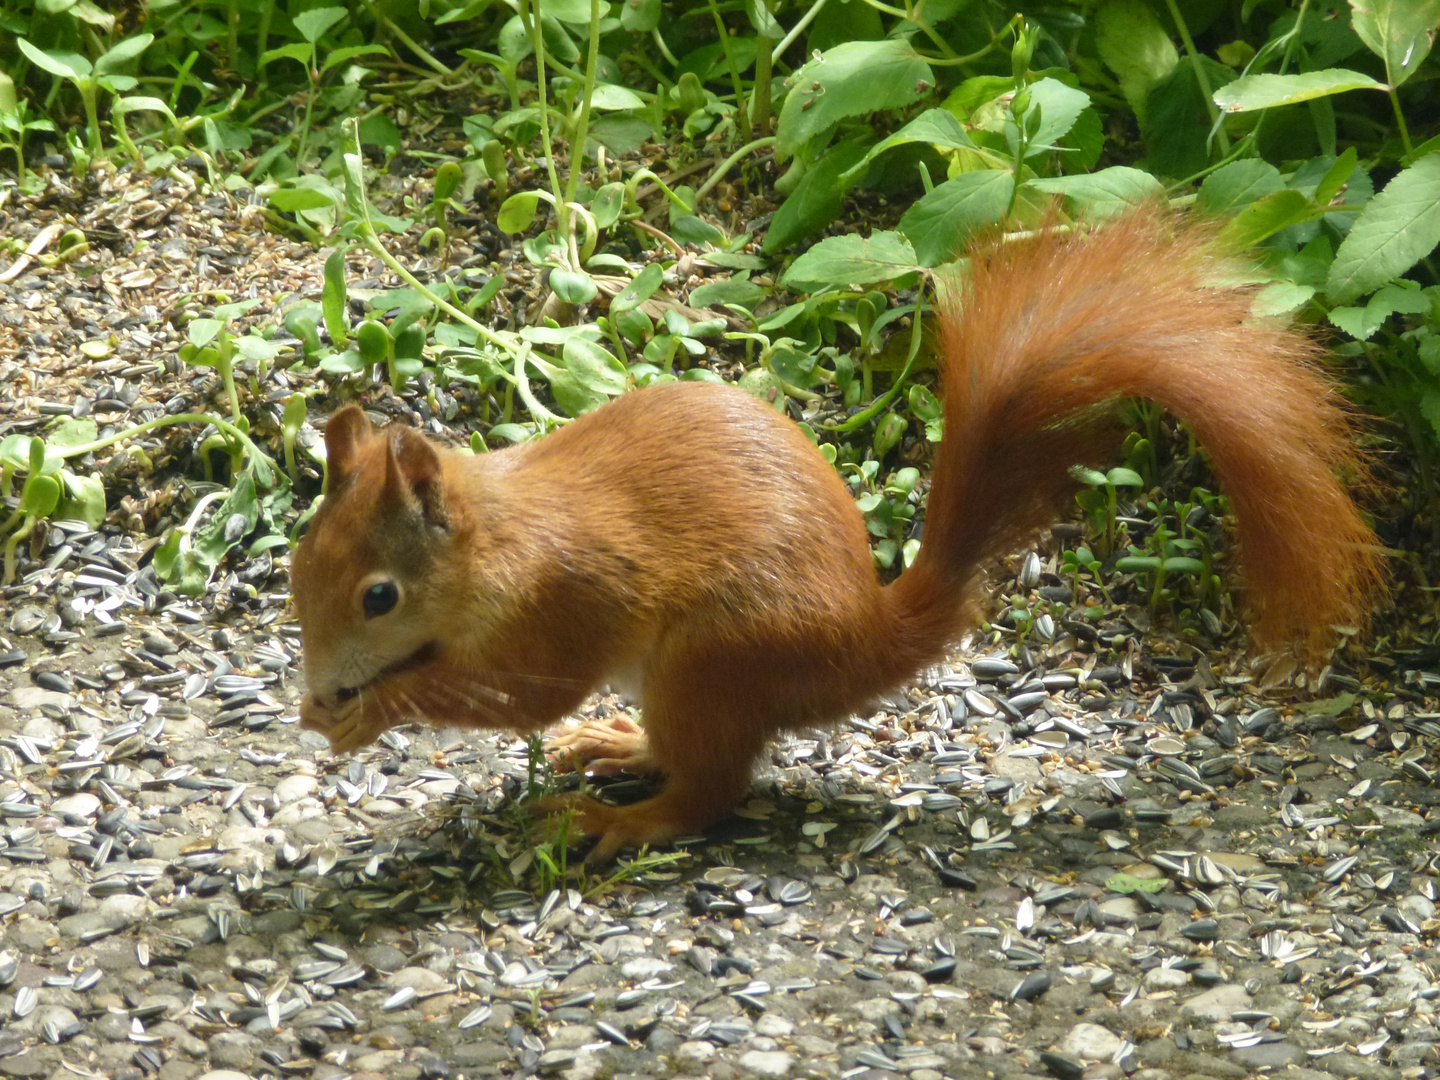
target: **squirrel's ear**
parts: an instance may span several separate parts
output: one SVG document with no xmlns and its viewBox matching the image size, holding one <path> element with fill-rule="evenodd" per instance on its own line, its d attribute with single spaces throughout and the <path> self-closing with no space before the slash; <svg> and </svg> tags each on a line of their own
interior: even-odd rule
<svg viewBox="0 0 1440 1080">
<path fill-rule="evenodd" d="M 333 414 L 327 423 L 324 432 L 326 449 L 327 473 L 332 485 L 338 480 L 352 475 L 356 469 L 357 447 L 371 436 L 372 427 L 361 407 L 350 405 Z"/>
<path fill-rule="evenodd" d="M 441 462 L 434 446 L 419 433 L 410 428 L 395 426 L 388 432 L 386 490 L 404 501 L 415 500 L 429 524 L 443 528 L 449 523 L 444 500 Z"/>
</svg>

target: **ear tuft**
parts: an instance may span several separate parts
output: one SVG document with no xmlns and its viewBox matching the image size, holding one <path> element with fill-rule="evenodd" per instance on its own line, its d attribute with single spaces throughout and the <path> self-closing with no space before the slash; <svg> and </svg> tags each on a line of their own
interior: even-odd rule
<svg viewBox="0 0 1440 1080">
<path fill-rule="evenodd" d="M 441 461 L 434 445 L 413 429 L 397 425 L 388 429 L 386 488 L 404 501 L 416 503 L 429 524 L 442 528 L 448 527 L 449 519 L 445 505 Z"/>
<path fill-rule="evenodd" d="M 324 431 L 329 487 L 333 488 L 337 482 L 353 475 L 357 467 L 358 447 L 370 438 L 373 430 L 370 422 L 361 408 L 355 405 L 349 405 L 332 415 L 326 425 Z"/>
</svg>

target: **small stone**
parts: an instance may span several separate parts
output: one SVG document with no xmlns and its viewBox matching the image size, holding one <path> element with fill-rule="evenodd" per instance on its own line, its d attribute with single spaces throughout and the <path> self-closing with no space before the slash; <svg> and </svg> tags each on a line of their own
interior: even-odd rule
<svg viewBox="0 0 1440 1080">
<path fill-rule="evenodd" d="M 768 1077 L 784 1077 L 790 1072 L 794 1060 L 790 1054 L 783 1051 L 771 1051 L 751 1050 L 741 1055 L 737 1063 L 741 1070 L 757 1076 Z"/>
</svg>

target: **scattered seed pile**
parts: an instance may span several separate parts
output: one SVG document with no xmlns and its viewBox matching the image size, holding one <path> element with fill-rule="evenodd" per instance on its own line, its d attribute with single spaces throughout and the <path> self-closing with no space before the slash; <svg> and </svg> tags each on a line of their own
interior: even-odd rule
<svg viewBox="0 0 1440 1080">
<path fill-rule="evenodd" d="M 57 522 L 2 596 L 0 689 L 0 1077 L 568 1077 L 1056 1077 L 1429 1076 L 1440 1073 L 1432 770 L 1440 733 L 1440 675 L 1397 667 L 1386 683 L 1339 674 L 1321 696 L 1355 692 L 1355 706 L 1299 714 L 1292 706 L 1315 696 L 1262 685 L 1252 669 L 1154 656 L 1122 614 L 1087 634 L 1061 620 L 1018 661 L 986 643 L 868 719 L 776 748 L 747 808 L 706 836 L 680 845 L 686 858 L 624 882 L 547 885 L 524 836 L 527 747 L 505 740 L 410 728 L 347 760 L 296 727 L 298 636 L 286 610 L 285 557 L 241 560 L 198 601 L 167 592 L 149 564 L 155 522 L 194 503 L 163 457 L 184 455 L 185 434 L 162 442 L 158 473 L 111 475 L 113 520 L 99 530 Z M 50 416 L 93 414 L 103 426 L 214 404 L 214 376 L 183 371 L 173 317 L 200 296 L 265 297 L 251 316 L 267 318 L 279 293 L 318 294 L 321 256 L 253 229 L 241 202 L 200 192 L 179 172 L 155 181 L 119 174 L 83 198 L 56 185 L 28 203 L 4 193 L 5 232 L 24 242 L 55 222 L 88 230 L 93 250 L 73 265 L 28 264 L 0 281 L 0 435 L 36 430 Z M 1062 604 L 1067 595 L 1048 556 L 1025 560 L 1021 583 Z M 292 389 L 283 371 L 259 388 L 261 414 Z"/>
</svg>

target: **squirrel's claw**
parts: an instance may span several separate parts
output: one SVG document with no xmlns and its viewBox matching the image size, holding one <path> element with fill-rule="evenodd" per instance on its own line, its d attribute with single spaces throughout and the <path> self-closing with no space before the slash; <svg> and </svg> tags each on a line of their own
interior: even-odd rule
<svg viewBox="0 0 1440 1080">
<path fill-rule="evenodd" d="M 643 729 L 628 716 L 618 715 L 602 720 L 592 720 L 559 732 L 546 742 L 545 750 L 558 772 L 584 771 L 592 775 L 608 775 L 623 771 L 635 773 L 656 773 L 662 771 L 651 754 Z"/>
</svg>

